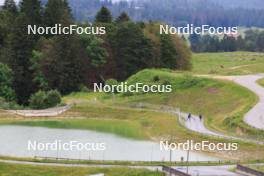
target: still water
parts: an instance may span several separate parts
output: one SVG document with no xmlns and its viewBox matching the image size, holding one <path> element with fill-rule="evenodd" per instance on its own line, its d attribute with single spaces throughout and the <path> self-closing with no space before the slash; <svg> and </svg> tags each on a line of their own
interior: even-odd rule
<svg viewBox="0 0 264 176">
<path fill-rule="evenodd" d="M 0 126 L 0 156 L 27 157 L 53 157 L 74 159 L 107 160 L 137 161 L 169 161 L 170 155 L 170 151 L 161 151 L 159 143 L 145 141 L 133 140 L 110 134 L 85 130 L 54 129 L 38 127 L 10 126 Z M 45 151 L 36 150 L 38 151 L 28 150 L 28 145 L 29 141 L 45 144 L 48 143 L 53 143 L 58 140 L 64 143 L 69 143 L 73 141 L 84 144 L 89 143 L 104 143 L 106 149 L 103 151 L 97 151 L 77 150 L 75 149 L 70 151 L 58 150 L 43 150 Z M 205 154 L 190 152 L 190 161 L 214 161 L 218 159 L 205 155 Z M 187 152 L 185 151 L 177 150 L 172 152 L 172 161 L 180 161 L 182 156 L 186 160 Z"/>
</svg>

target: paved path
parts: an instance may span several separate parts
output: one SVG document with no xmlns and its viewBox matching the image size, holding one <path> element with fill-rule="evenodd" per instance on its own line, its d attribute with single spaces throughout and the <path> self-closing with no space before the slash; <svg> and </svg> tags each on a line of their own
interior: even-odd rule
<svg viewBox="0 0 264 176">
<path fill-rule="evenodd" d="M 264 88 L 257 83 L 255 82 L 258 80 L 262 78 L 264 78 L 264 74 L 257 74 L 259 75 L 255 75 L 237 76 L 231 76 L 226 78 L 229 79 L 230 79 L 239 84 L 249 89 L 253 92 L 259 97 L 259 101 L 244 117 L 244 121 L 251 126 L 256 128 L 259 129 L 264 130 Z"/>
<path fill-rule="evenodd" d="M 206 135 L 222 138 L 232 140 L 236 140 L 245 141 L 251 143 L 260 144 L 264 144 L 264 141 L 259 141 L 257 140 L 244 138 L 240 137 L 230 136 L 213 131 L 206 128 L 204 124 L 204 119 L 200 120 L 198 116 L 192 114 L 190 119 L 186 118 L 188 117 L 188 114 L 184 112 L 180 112 L 180 109 L 175 107 L 158 105 L 151 104 L 145 103 L 139 103 L 132 109 L 135 109 L 139 108 L 140 109 L 144 109 L 153 111 L 166 113 L 175 114 L 178 116 L 180 124 L 192 131 Z"/>
<path fill-rule="evenodd" d="M 233 81 L 236 83 L 249 89 L 253 92 L 259 97 L 259 101 L 244 117 L 244 121 L 248 124 L 258 129 L 264 130 L 264 88 L 257 83 L 255 82 L 258 80 L 262 78 L 264 78 L 264 74 L 257 74 L 255 75 L 233 76 L 214 76 L 211 78 L 223 79 Z M 200 120 L 197 116 L 193 115 L 191 119 L 186 118 L 189 116 L 185 113 L 181 113 L 180 116 L 180 122 L 187 128 L 193 131 L 204 134 L 223 138 L 237 140 L 241 140 L 249 142 L 251 142 L 259 144 L 264 144 L 264 142 L 262 142 L 254 140 L 242 138 L 229 136 L 216 132 L 210 130 L 205 127 L 203 120 Z M 212 76 L 206 75 L 201 75 L 206 77 L 210 77 Z"/>
<path fill-rule="evenodd" d="M 259 141 L 251 139 L 241 138 L 239 137 L 229 136 L 216 132 L 210 130 L 205 127 L 204 122 L 203 120 L 200 120 L 198 116 L 194 115 L 193 114 L 189 120 L 188 118 L 188 114 L 184 113 L 181 113 L 179 117 L 179 119 L 180 123 L 190 130 L 196 132 L 206 135 L 222 138 L 232 140 L 237 140 L 249 142 L 249 143 L 264 144 L 264 142 Z"/>
<path fill-rule="evenodd" d="M 7 112 L 13 113 L 21 116 L 30 117 L 45 117 L 56 116 L 63 113 L 72 107 L 70 106 L 72 105 L 68 105 L 66 106 L 61 107 L 57 107 L 41 110 L 7 110 Z"/>
<path fill-rule="evenodd" d="M 264 74 L 262 73 L 260 74 L 251 75 L 233 76 L 220 76 L 204 75 L 200 75 L 198 76 L 213 78 L 219 79 L 228 80 L 232 81 L 244 87 L 245 87 L 253 92 L 258 96 L 259 100 L 259 101 L 244 117 L 244 122 L 255 128 L 262 130 L 264 130 L 264 87 L 260 86 L 256 81 L 260 79 L 264 78 Z"/>
</svg>

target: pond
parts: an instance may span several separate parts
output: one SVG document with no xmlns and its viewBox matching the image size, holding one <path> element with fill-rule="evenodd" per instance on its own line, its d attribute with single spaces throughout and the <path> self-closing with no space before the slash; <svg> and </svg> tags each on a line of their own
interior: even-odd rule
<svg viewBox="0 0 264 176">
<path fill-rule="evenodd" d="M 0 156 L 25 157 L 52 157 L 73 159 L 92 160 L 103 160 L 136 161 L 169 161 L 170 155 L 169 151 L 160 151 L 160 144 L 155 142 L 135 140 L 120 137 L 115 135 L 104 133 L 86 130 L 56 129 L 54 129 L 39 127 L 11 126 L 0 126 Z M 105 150 L 94 150 L 90 151 L 83 149 L 78 151 L 76 147 L 69 151 L 55 149 L 50 147 L 46 151 L 39 147 L 38 150 L 33 150 L 35 144 L 51 144 L 56 142 L 62 144 L 68 144 L 73 141 L 82 144 L 104 144 Z M 215 161 L 219 159 L 200 153 L 190 152 L 190 161 Z M 171 153 L 172 161 L 180 161 L 182 156 L 186 160 L 187 151 L 175 150 Z M 31 146 L 31 150 L 29 150 L 29 146 Z M 103 149 L 99 147 L 98 149 Z"/>
</svg>

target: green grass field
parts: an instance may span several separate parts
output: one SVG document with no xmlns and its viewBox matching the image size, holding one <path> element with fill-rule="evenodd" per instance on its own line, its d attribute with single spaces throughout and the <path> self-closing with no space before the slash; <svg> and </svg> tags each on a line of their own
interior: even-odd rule
<svg viewBox="0 0 264 176">
<path fill-rule="evenodd" d="M 246 52 L 227 52 L 225 53 L 205 53 L 193 54 L 193 58 L 192 61 L 193 68 L 192 72 L 198 74 L 208 74 L 229 75 L 254 74 L 255 73 L 264 73 L 264 53 Z"/>
<path fill-rule="evenodd" d="M 150 93 L 146 94 L 142 93 L 132 94 L 119 94 L 114 96 L 111 94 L 103 94 L 84 92 L 74 93 L 63 98 L 64 102 L 70 104 L 76 104 L 73 108 L 67 112 L 57 117 L 28 119 L 20 118 L 6 118 L 0 112 L 0 124 L 9 124 L 33 126 L 40 126 L 52 128 L 81 129 L 87 129 L 110 133 L 129 138 L 138 139 L 159 140 L 173 136 L 173 140 L 180 141 L 185 141 L 191 139 L 196 141 L 200 141 L 208 139 L 212 142 L 228 142 L 223 139 L 216 139 L 192 132 L 182 127 L 178 122 L 178 117 L 171 114 L 153 111 L 149 109 L 139 109 L 135 108 L 138 103 L 153 104 L 157 106 L 164 105 L 180 108 L 182 111 L 195 113 L 196 114 L 200 113 L 205 116 L 208 127 L 229 134 L 247 137 L 256 136 L 257 131 L 245 125 L 242 121 L 243 114 L 257 101 L 256 96 L 246 89 L 230 82 L 190 76 L 188 74 L 163 70 L 144 70 L 128 79 L 129 84 L 139 81 L 148 84 L 160 84 L 169 83 L 173 85 L 173 93 L 168 93 L 156 94 Z M 258 146 L 251 144 L 240 142 L 240 150 L 233 154 L 242 158 L 261 159 L 264 153 L 264 149 L 258 150 L 258 155 L 254 155 Z M 222 154 L 220 155 L 229 158 L 233 156 L 229 153 L 226 155 Z"/>
<path fill-rule="evenodd" d="M 8 164 L 0 163 L 0 176 L 15 176 L 13 175 L 20 176 L 87 176 L 91 174 L 96 174 L 103 173 L 107 176 L 140 176 L 164 176 L 164 174 L 160 172 L 149 171 L 149 170 L 144 169 L 140 169 L 118 168 L 94 168 L 62 167 L 38 166 L 23 165 L 13 164 Z"/>
<path fill-rule="evenodd" d="M 264 78 L 262 79 L 261 79 L 257 81 L 260 85 L 264 87 Z"/>
</svg>

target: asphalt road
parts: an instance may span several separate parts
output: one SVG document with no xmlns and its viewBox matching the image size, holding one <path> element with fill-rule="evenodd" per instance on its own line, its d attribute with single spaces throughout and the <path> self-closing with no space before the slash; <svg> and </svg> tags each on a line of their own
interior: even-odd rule
<svg viewBox="0 0 264 176">
<path fill-rule="evenodd" d="M 258 74 L 256 75 L 235 76 L 231 76 L 228 78 L 239 84 L 247 88 L 253 92 L 258 96 L 259 100 L 259 101 L 244 117 L 244 121 L 251 126 L 256 128 L 259 129 L 264 130 L 264 88 L 257 83 L 255 82 L 258 80 L 262 78 L 264 78 L 264 74 Z"/>
</svg>

